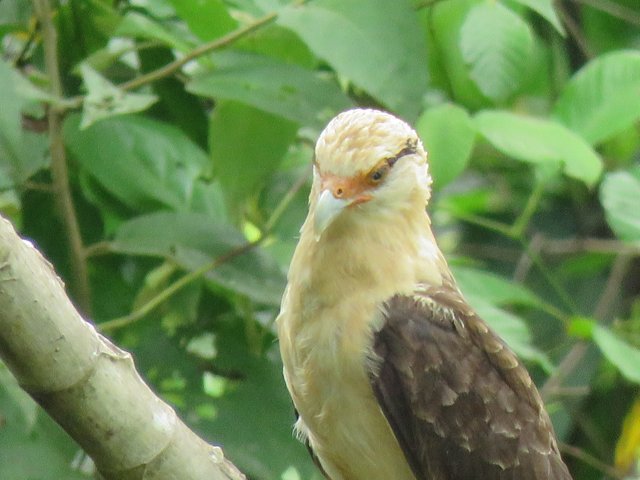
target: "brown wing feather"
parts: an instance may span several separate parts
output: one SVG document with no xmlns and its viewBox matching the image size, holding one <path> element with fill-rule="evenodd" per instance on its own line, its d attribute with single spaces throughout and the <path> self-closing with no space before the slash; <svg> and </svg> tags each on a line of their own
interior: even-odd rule
<svg viewBox="0 0 640 480">
<path fill-rule="evenodd" d="M 467 480 L 472 479 L 567 480 L 571 477 L 559 454 L 552 426 L 536 388 L 525 369 L 506 346 L 466 304 L 455 288 L 442 288 L 414 296 L 397 296 L 389 300 L 384 307 L 385 324 L 374 335 L 375 370 L 370 375 L 373 390 L 418 480 Z"/>
</svg>

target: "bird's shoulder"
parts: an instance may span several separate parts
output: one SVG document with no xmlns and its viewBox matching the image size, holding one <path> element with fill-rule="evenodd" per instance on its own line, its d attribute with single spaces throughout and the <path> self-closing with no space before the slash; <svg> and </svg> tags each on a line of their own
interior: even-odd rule
<svg viewBox="0 0 640 480">
<path fill-rule="evenodd" d="M 552 426 L 537 390 L 528 373 L 511 350 L 469 306 L 453 283 L 446 283 L 442 286 L 418 288 L 413 295 L 397 295 L 386 301 L 382 307 L 383 320 L 373 335 L 372 358 L 370 376 L 371 384 L 378 401 L 418 479 L 508 478 L 533 479 L 571 479 L 559 455 Z"/>
</svg>

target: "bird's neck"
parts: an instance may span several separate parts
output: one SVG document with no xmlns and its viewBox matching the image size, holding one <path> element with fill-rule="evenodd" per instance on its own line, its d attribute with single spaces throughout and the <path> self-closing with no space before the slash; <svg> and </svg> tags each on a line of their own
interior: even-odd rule
<svg viewBox="0 0 640 480">
<path fill-rule="evenodd" d="M 379 212 L 373 217 L 357 214 L 338 219 L 323 235 L 319 240 L 315 239 L 311 228 L 312 222 L 307 221 L 303 228 L 300 244 L 292 263 L 291 270 L 304 283 L 299 286 L 326 302 L 334 302 L 345 296 L 365 296 L 373 302 L 380 303 L 399 293 L 411 293 L 418 284 L 441 285 L 443 273 L 447 271 L 446 263 L 436 244 L 431 230 L 429 218 L 423 209 L 408 208 L 388 215 Z"/>
</svg>

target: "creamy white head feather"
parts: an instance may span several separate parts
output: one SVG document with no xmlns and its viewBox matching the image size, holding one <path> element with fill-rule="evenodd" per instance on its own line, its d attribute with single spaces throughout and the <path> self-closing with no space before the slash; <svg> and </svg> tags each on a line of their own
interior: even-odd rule
<svg viewBox="0 0 640 480">
<path fill-rule="evenodd" d="M 322 170 L 346 177 L 351 176 L 360 171 L 365 171 L 375 166 L 381 159 L 394 157 L 409 144 L 415 145 L 417 156 L 422 159 L 425 167 L 425 181 L 430 185 L 430 178 L 427 173 L 427 155 L 417 134 L 409 124 L 390 114 L 382 111 L 370 109 L 353 109 L 341 113 L 332 119 L 321 134 L 317 142 L 315 151 L 316 159 Z"/>
<path fill-rule="evenodd" d="M 317 240 L 321 237 L 322 233 L 338 216 L 360 221 L 370 218 L 379 218 L 409 210 L 422 214 L 430 196 L 431 177 L 428 172 L 427 155 L 417 134 L 407 123 L 388 113 L 371 109 L 352 109 L 344 112 L 335 117 L 322 132 L 316 144 L 314 170 L 314 182 L 310 198 L 311 208 L 314 212 L 314 228 Z M 378 168 L 383 170 L 384 178 L 377 183 L 371 176 Z"/>
</svg>

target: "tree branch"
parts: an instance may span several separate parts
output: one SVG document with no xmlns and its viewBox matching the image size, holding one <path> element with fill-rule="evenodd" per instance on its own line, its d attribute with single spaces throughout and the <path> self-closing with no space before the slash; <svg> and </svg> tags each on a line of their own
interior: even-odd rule
<svg viewBox="0 0 640 480">
<path fill-rule="evenodd" d="M 28 242 L 20 240 L 9 222 L 0 217 L 0 356 L 25 390 L 69 433 L 92 458 L 99 472 L 108 480 L 166 479 L 203 480 L 237 480 L 245 478 L 223 455 L 220 448 L 210 446 L 191 431 L 177 416 L 173 409 L 157 397 L 142 380 L 136 371 L 130 354 L 118 348 L 96 332 L 93 326 L 83 320 L 65 294 L 62 282 L 56 276 L 50 264 Z"/>
<path fill-rule="evenodd" d="M 73 203 L 69 181 L 66 154 L 62 137 L 62 115 L 55 105 L 50 105 L 48 111 L 48 118 L 51 164 L 51 170 L 56 208 L 61 218 L 69 243 L 71 268 L 73 281 L 72 286 L 72 293 L 80 309 L 87 315 L 91 315 L 91 294 L 86 261 L 83 253 L 84 249 L 78 221 Z M 41 26 L 46 68 L 48 73 L 52 95 L 58 98 L 62 98 L 62 89 L 58 65 L 57 40 L 57 33 L 52 21 L 52 14 L 48 0 L 34 0 L 35 8 Z"/>
<path fill-rule="evenodd" d="M 119 85 L 119 89 L 130 90 L 155 81 L 168 76 L 177 71 L 189 62 L 202 55 L 211 51 L 222 48 L 232 43 L 238 39 L 274 21 L 277 17 L 277 12 L 272 12 L 258 19 L 251 23 L 229 33 L 220 38 L 196 47 L 183 57 L 176 60 L 153 71 Z"/>
</svg>

